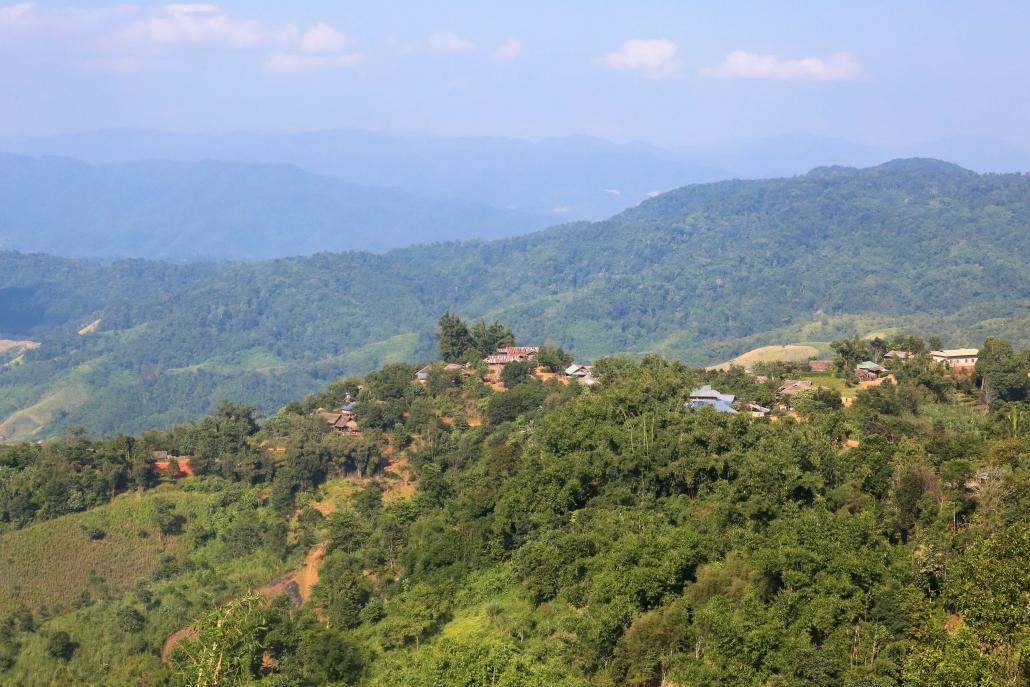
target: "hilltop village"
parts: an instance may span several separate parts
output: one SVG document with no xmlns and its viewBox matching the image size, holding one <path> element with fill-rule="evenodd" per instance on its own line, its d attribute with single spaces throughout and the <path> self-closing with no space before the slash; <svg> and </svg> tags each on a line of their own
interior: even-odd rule
<svg viewBox="0 0 1030 687">
<path fill-rule="evenodd" d="M 874 387 L 886 382 L 896 385 L 897 379 L 891 371 L 916 361 L 917 356 L 937 366 L 938 371 L 956 378 L 971 378 L 977 363 L 978 349 L 968 348 L 926 351 L 918 340 L 907 336 L 903 341 L 909 349 L 883 349 L 886 344 L 882 339 L 847 341 L 834 345 L 842 354 L 835 360 L 811 359 L 804 363 L 788 363 L 758 364 L 757 369 L 774 371 L 777 386 L 773 394 L 776 403 L 769 408 L 752 401 L 739 401 L 734 394 L 721 393 L 708 384 L 692 390 L 685 406 L 689 411 L 711 406 L 717 411 L 736 414 L 741 408 L 756 417 L 768 417 L 774 408 L 790 413 L 794 405 L 820 393 L 832 395 L 838 392 L 843 406 L 851 405 L 856 391 Z M 771 378 L 770 374 L 753 374 L 754 370 L 745 369 L 759 384 L 768 384 Z M 805 377 L 780 379 L 781 375 L 805 372 Z M 878 358 L 855 363 L 854 358 L 866 356 Z"/>
<path fill-rule="evenodd" d="M 969 402 L 984 408 L 996 398 L 991 389 L 973 381 L 980 349 L 970 348 L 928 350 L 922 339 L 903 335 L 892 342 L 874 336 L 835 342 L 830 349 L 838 354 L 832 360 L 813 357 L 805 361 L 762 361 L 747 367 L 721 364 L 722 374 L 710 373 L 711 381 L 691 389 L 681 407 L 686 413 L 709 409 L 718 413 L 741 414 L 775 421 L 784 416 L 800 419 L 798 410 L 809 404 L 849 407 L 859 392 L 883 385 L 897 386 L 899 376 L 911 375 L 916 370 L 949 378 L 966 390 Z M 482 393 L 507 391 L 530 380 L 555 384 L 578 384 L 589 387 L 600 383 L 593 365 L 577 363 L 571 354 L 553 345 L 533 346 L 515 345 L 512 333 L 499 323 L 467 325 L 449 312 L 441 318 L 439 336 L 442 359 L 422 365 L 410 376 L 410 384 L 430 395 L 439 395 L 443 389 L 466 390 L 473 381 L 483 392 L 460 392 L 464 399 L 462 411 L 453 415 L 463 416 L 465 425 L 478 425 L 484 406 Z M 375 429 L 382 429 L 381 415 L 390 415 L 387 399 L 368 400 L 364 385 L 356 384 L 333 406 L 317 408 L 316 414 L 335 434 L 356 438 L 362 437 L 358 406 L 361 402 Z M 153 451 L 155 468 L 176 477 L 192 475 L 190 455 L 174 456 L 163 450 Z M 441 415 L 444 422 L 452 426 L 456 417 Z"/>
<path fill-rule="evenodd" d="M 1019 612 L 1030 555 L 1025 502 L 1030 435 L 1030 353 L 989 337 L 979 349 L 952 349 L 908 335 L 857 337 L 832 342 L 805 359 L 774 358 L 703 370 L 653 355 L 604 357 L 585 365 L 556 345 L 520 345 L 507 327 L 444 315 L 438 330 L 440 357 L 430 364 L 393 363 L 363 376 L 343 378 L 261 420 L 249 406 L 227 403 L 199 422 L 131 437 L 92 440 L 78 433 L 44 443 L 0 447 L 0 544 L 13 554 L 0 560 L 0 606 L 14 610 L 0 620 L 0 682 L 23 683 L 43 664 L 61 685 L 108 665 L 112 684 L 129 684 L 143 671 L 177 686 L 227 665 L 254 684 L 357 685 L 482 684 L 466 677 L 501 672 L 510 685 L 719 685 L 730 675 L 792 676 L 784 684 L 841 684 L 984 684 L 962 676 L 1001 675 L 1018 662 L 1026 628 Z M 740 651 L 756 630 L 769 642 L 760 654 Z M 965 657 L 959 665 L 941 659 L 950 652 Z"/>
</svg>

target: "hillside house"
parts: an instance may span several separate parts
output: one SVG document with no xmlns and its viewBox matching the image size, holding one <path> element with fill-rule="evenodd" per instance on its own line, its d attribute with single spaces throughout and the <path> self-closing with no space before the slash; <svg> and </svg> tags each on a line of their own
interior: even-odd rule
<svg viewBox="0 0 1030 687">
<path fill-rule="evenodd" d="M 565 375 L 581 383 L 588 385 L 593 385 L 597 382 L 592 373 L 592 367 L 573 363 L 563 371 Z"/>
<path fill-rule="evenodd" d="M 460 371 L 463 375 L 467 376 L 471 374 L 471 368 L 467 365 L 460 365 L 456 363 L 448 363 L 442 366 L 445 371 L 452 372 Z M 415 379 L 418 382 L 423 383 L 427 381 L 430 373 L 436 363 L 431 363 L 416 372 Z"/>
<path fill-rule="evenodd" d="M 931 351 L 931 357 L 934 362 L 942 362 L 952 369 L 965 370 L 970 370 L 975 367 L 978 355 L 978 349 L 970 348 L 962 349 L 950 349 L 935 351 Z"/>
<path fill-rule="evenodd" d="M 533 346 L 509 346 L 507 347 L 501 347 L 497 349 L 497 354 L 510 357 L 509 362 L 515 360 L 535 360 L 539 353 L 539 347 Z"/>
<path fill-rule="evenodd" d="M 319 413 L 320 417 L 324 420 L 336 431 L 340 433 L 349 435 L 358 433 L 358 425 L 355 419 L 353 411 L 349 410 L 343 410 L 340 412 L 323 412 Z"/>
<path fill-rule="evenodd" d="M 753 417 L 767 417 L 771 411 L 771 409 L 760 405 L 756 403 L 748 403 L 745 407 L 750 412 Z"/>
<path fill-rule="evenodd" d="M 502 366 L 512 362 L 515 362 L 526 359 L 503 353 L 496 353 L 486 357 L 483 362 L 490 366 Z"/>
<path fill-rule="evenodd" d="M 806 380 L 795 380 L 787 379 L 775 392 L 776 397 L 781 399 L 790 397 L 802 391 L 814 389 L 816 385 L 810 381 Z"/>
<path fill-rule="evenodd" d="M 719 392 L 706 384 L 691 391 L 690 396 L 690 401 L 711 401 L 709 402 L 722 401 L 731 404 L 735 401 L 735 395 L 731 394 L 724 394 Z"/>
<path fill-rule="evenodd" d="M 490 369 L 490 373 L 494 379 L 500 379 L 501 373 L 506 365 L 513 362 L 533 361 L 536 360 L 539 352 L 539 347 L 531 346 L 510 346 L 497 348 L 496 353 L 486 357 L 484 361 Z"/>
<path fill-rule="evenodd" d="M 855 372 L 861 381 L 872 381 L 877 379 L 887 370 L 883 366 L 871 361 L 864 361 L 856 366 Z"/>
<path fill-rule="evenodd" d="M 509 363 L 521 360 L 511 355 L 498 353 L 493 355 L 487 356 L 484 360 L 489 369 L 489 373 L 484 379 L 488 381 L 491 379 L 495 380 L 499 380 L 504 367 Z"/>
<path fill-rule="evenodd" d="M 689 400 L 685 404 L 685 410 L 692 411 L 706 406 L 715 408 L 716 411 L 736 414 L 737 412 L 732 406 L 736 397 L 732 394 L 726 394 L 719 392 L 707 384 L 691 391 Z"/>
<path fill-rule="evenodd" d="M 896 350 L 890 350 L 884 354 L 884 359 L 902 360 L 906 360 L 913 356 L 912 354 L 906 351 Z"/>
<path fill-rule="evenodd" d="M 788 379 L 776 390 L 775 396 L 787 410 L 791 409 L 791 400 L 793 396 L 801 392 L 815 389 L 816 385 L 810 381 L 806 380 L 794 380 Z"/>
<path fill-rule="evenodd" d="M 829 360 L 810 360 L 808 363 L 810 371 L 819 373 L 830 372 L 834 361 Z"/>
</svg>

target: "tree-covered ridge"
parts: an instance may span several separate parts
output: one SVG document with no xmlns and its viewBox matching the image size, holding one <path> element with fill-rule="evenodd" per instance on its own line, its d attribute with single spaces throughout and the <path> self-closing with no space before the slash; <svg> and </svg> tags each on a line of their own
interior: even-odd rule
<svg viewBox="0 0 1030 687">
<path fill-rule="evenodd" d="M 95 432 L 134 431 L 203 416 L 225 398 L 256 404 L 266 412 L 343 374 L 361 372 L 387 361 L 429 359 L 434 349 L 431 332 L 442 307 L 467 317 L 505 320 L 521 342 L 560 344 L 588 360 L 613 353 L 657 351 L 695 363 L 716 363 L 754 346 L 772 342 L 827 341 L 856 331 L 896 328 L 939 334 L 951 345 L 973 345 L 999 332 L 1024 345 L 1030 293 L 1030 176 L 978 175 L 935 160 L 906 160 L 863 170 L 827 167 L 796 178 L 694 185 L 664 194 L 605 222 L 571 224 L 515 239 L 415 247 L 378 256 L 347 252 L 263 263 L 177 267 L 134 261 L 105 265 L 10 254 L 0 256 L 0 308 L 3 336 L 41 340 L 44 346 L 25 355 L 26 365 L 0 368 L 0 387 L 8 392 L 0 416 L 43 404 L 0 429 L 22 437 L 54 406 L 44 433 L 80 424 Z M 96 335 L 77 336 L 79 326 L 103 318 Z"/>
<path fill-rule="evenodd" d="M 137 257 L 172 260 L 268 259 L 290 255 L 309 255 L 320 251 L 363 250 L 376 252 L 424 242 L 517 235 L 546 226 L 550 218 L 469 202 L 422 197 L 398 189 L 349 184 L 335 178 L 311 174 L 293 166 L 252 163 L 139 161 L 127 164 L 93 166 L 68 158 L 51 157 L 33 158 L 0 154 L 0 247 L 28 252 L 90 258 Z"/>
<path fill-rule="evenodd" d="M 915 356 L 889 362 L 894 380 L 860 391 L 847 408 L 832 391 L 764 418 L 683 408 L 693 388 L 705 382 L 746 402 L 772 403 L 786 369 L 768 366 L 764 381 L 741 370 L 706 371 L 654 356 L 597 360 L 595 387 L 529 377 L 507 389 L 490 388 L 476 375 L 432 373 L 423 385 L 414 381 L 415 365 L 392 364 L 362 378 L 342 379 L 258 424 L 249 408 L 227 405 L 198 423 L 128 439 L 93 441 L 80 437 L 0 449 L 3 545 L 78 511 L 104 526 L 120 499 L 160 499 L 145 517 L 167 546 L 160 564 L 128 589 L 91 581 L 90 593 L 61 608 L 8 604 L 0 640 L 0 678 L 22 684 L 90 684 L 103 673 L 143 684 L 300 685 L 1025 685 L 1030 684 L 1030 522 L 1030 408 L 1025 381 L 1030 353 L 991 339 L 973 376 L 955 376 L 931 361 L 921 340 L 901 336 L 887 344 L 908 346 Z M 323 551 L 317 584 L 301 605 L 248 592 L 296 565 L 312 550 Z M 190 455 L 196 476 L 180 480 L 147 472 L 133 456 L 155 449 Z M 338 435 L 317 415 L 353 399 L 362 435 Z M 59 500 L 75 490 L 91 495 L 86 501 L 16 514 L 25 492 Z M 458 323 L 444 318 L 440 346 L 460 340 Z M 163 644 L 172 631 L 189 627 L 172 649 Z M 978 404 L 986 386 L 998 393 L 988 408 Z M 863 344 L 840 341 L 835 348 L 850 356 Z M 115 535 L 84 528 L 83 541 Z M 68 473 L 84 477 L 69 488 Z"/>
</svg>

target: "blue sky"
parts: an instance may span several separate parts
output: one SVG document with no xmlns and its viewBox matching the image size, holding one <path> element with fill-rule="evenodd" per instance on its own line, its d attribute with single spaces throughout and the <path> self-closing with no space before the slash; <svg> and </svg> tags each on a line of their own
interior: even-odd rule
<svg viewBox="0 0 1030 687">
<path fill-rule="evenodd" d="M 0 0 L 0 136 L 36 135 L 115 127 L 200 131 L 251 130 L 303 130 L 343 127 L 456 135 L 493 135 L 531 138 L 575 134 L 676 145 L 804 132 L 884 145 L 898 145 L 965 134 L 996 138 L 1030 149 L 1030 65 L 1030 2 L 603 2 L 289 2 L 260 0 L 189 3 L 44 2 L 7 4 Z"/>
</svg>

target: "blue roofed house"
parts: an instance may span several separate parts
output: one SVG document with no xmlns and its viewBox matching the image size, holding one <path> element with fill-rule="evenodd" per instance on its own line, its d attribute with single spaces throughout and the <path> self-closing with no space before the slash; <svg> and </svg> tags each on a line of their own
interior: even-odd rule
<svg viewBox="0 0 1030 687">
<path fill-rule="evenodd" d="M 691 391 L 690 397 L 689 401 L 685 404 L 685 409 L 690 410 L 695 410 L 707 406 L 713 407 L 716 411 L 736 414 L 738 412 L 731 406 L 735 399 L 734 394 L 723 394 L 714 389 L 709 385 L 704 385 Z"/>
</svg>

